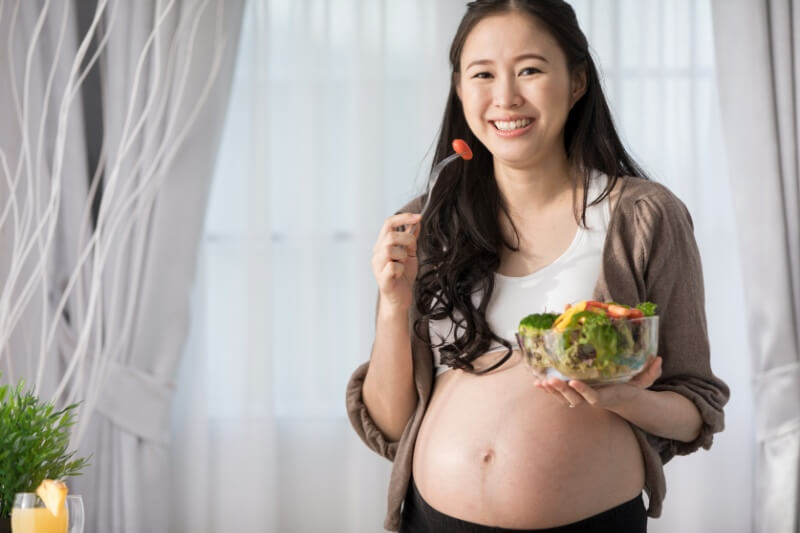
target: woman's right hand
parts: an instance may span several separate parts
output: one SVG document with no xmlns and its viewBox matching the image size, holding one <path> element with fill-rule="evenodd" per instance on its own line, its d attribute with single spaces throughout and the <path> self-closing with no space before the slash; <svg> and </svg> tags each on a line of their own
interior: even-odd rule
<svg viewBox="0 0 800 533">
<path fill-rule="evenodd" d="M 387 218 L 380 232 L 373 250 L 372 263 L 373 273 L 377 281 L 380 294 L 380 304 L 383 311 L 407 312 L 411 304 L 413 296 L 413 288 L 418 269 L 417 250 L 417 240 L 421 215 L 408 213 L 403 213 Z M 403 226 L 405 227 L 403 231 L 396 230 Z"/>
</svg>

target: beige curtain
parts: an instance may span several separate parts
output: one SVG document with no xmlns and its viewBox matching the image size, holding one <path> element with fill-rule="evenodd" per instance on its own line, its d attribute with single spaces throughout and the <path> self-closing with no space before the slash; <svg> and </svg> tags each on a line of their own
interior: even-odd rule
<svg viewBox="0 0 800 533">
<path fill-rule="evenodd" d="M 738 213 L 738 231 L 745 285 L 746 313 L 749 326 L 749 356 L 752 360 L 756 443 L 755 485 L 753 489 L 754 531 L 768 533 L 797 533 L 798 529 L 798 479 L 800 475 L 800 279 L 800 131 L 800 0 L 715 0 L 713 5 L 719 84 L 734 204 Z"/>
</svg>

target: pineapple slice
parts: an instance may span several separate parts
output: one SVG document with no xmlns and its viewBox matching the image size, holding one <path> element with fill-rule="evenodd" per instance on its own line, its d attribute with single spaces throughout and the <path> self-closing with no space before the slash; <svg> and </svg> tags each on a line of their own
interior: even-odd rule
<svg viewBox="0 0 800 533">
<path fill-rule="evenodd" d="M 66 484 L 62 481 L 45 479 L 41 483 L 36 489 L 36 493 L 53 516 L 59 516 L 60 512 L 65 508 L 65 502 L 68 491 Z"/>
</svg>

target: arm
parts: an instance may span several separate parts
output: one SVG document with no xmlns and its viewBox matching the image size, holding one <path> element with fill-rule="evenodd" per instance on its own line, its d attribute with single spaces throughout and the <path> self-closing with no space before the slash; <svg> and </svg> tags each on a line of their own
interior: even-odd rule
<svg viewBox="0 0 800 533">
<path fill-rule="evenodd" d="M 682 395 L 669 391 L 656 391 L 644 389 L 635 389 L 635 393 L 630 402 L 607 408 L 653 435 L 683 442 L 691 442 L 699 436 L 702 424 L 702 420 L 698 410 L 692 402 Z M 652 415 L 657 412 L 657 416 Z"/>
<path fill-rule="evenodd" d="M 658 303 L 658 312 L 661 317 L 658 352 L 663 358 L 663 373 L 649 388 L 653 393 L 678 395 L 694 408 L 700 417 L 701 423 L 696 438 L 686 441 L 655 436 L 649 440 L 665 463 L 675 455 L 686 455 L 701 448 L 710 449 L 714 434 L 724 429 L 724 407 L 730 395 L 729 387 L 714 374 L 711 368 L 711 354 L 706 323 L 704 284 L 701 258 L 694 236 L 694 230 L 690 214 L 683 203 L 665 188 L 658 186 L 659 190 L 638 200 L 633 211 L 633 220 L 639 229 L 641 254 L 643 266 L 637 273 L 646 288 L 642 298 Z M 660 417 L 663 413 L 655 412 L 654 417 Z"/>
<path fill-rule="evenodd" d="M 560 394 L 570 404 L 574 406 L 585 403 L 594 407 L 604 408 L 617 414 L 651 434 L 668 439 L 684 442 L 691 442 L 699 436 L 703 422 L 697 407 L 684 396 L 670 391 L 656 391 L 648 389 L 661 374 L 662 359 L 659 357 L 652 360 L 641 374 L 637 375 L 628 383 L 595 389 L 580 381 L 572 380 L 568 383 L 552 377 L 540 387 Z"/>
<path fill-rule="evenodd" d="M 379 302 L 376 325 L 376 336 L 369 367 L 364 381 L 362 395 L 368 412 L 375 423 L 389 441 L 398 441 L 416 406 L 417 394 L 414 386 L 410 336 L 407 310 L 397 309 Z"/>
<path fill-rule="evenodd" d="M 416 242 L 420 218 L 418 214 L 403 213 L 389 217 L 382 228 L 373 252 L 372 266 L 379 290 L 379 298 L 376 322 L 376 333 L 371 356 L 360 390 L 360 397 L 370 421 L 388 442 L 398 442 L 417 404 L 417 394 L 414 382 L 411 340 L 408 315 L 413 299 L 413 288 L 418 268 L 416 253 Z M 396 231 L 397 226 L 406 226 L 406 231 Z"/>
<path fill-rule="evenodd" d="M 650 434 L 650 441 L 665 463 L 676 454 L 688 454 L 701 447 L 710 448 L 713 434 L 724 429 L 724 406 L 729 396 L 728 386 L 714 375 L 710 367 L 710 352 L 706 329 L 702 268 L 689 213 L 681 202 L 662 186 L 649 182 L 646 187 L 641 186 L 625 201 L 619 202 L 614 222 L 617 228 L 609 233 L 612 253 L 604 257 L 604 278 L 596 296 L 632 304 L 642 301 L 655 301 L 661 319 L 657 362 L 626 385 L 604 387 L 594 390 L 580 382 L 558 383 L 553 379 L 546 383 L 546 389 L 574 404 L 584 402 L 612 410 Z"/>
</svg>

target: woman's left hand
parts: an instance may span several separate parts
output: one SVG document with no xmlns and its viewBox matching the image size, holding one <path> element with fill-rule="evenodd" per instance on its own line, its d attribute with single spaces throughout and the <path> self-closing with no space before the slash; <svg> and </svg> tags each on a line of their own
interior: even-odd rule
<svg viewBox="0 0 800 533">
<path fill-rule="evenodd" d="M 643 371 L 635 376 L 629 381 L 623 384 L 611 385 L 594 388 L 579 380 L 571 380 L 567 382 L 554 377 L 538 382 L 535 386 L 554 395 L 571 407 L 586 404 L 607 409 L 612 409 L 633 400 L 640 390 L 649 388 L 660 376 L 662 371 L 662 357 L 655 357 L 648 362 Z"/>
</svg>

